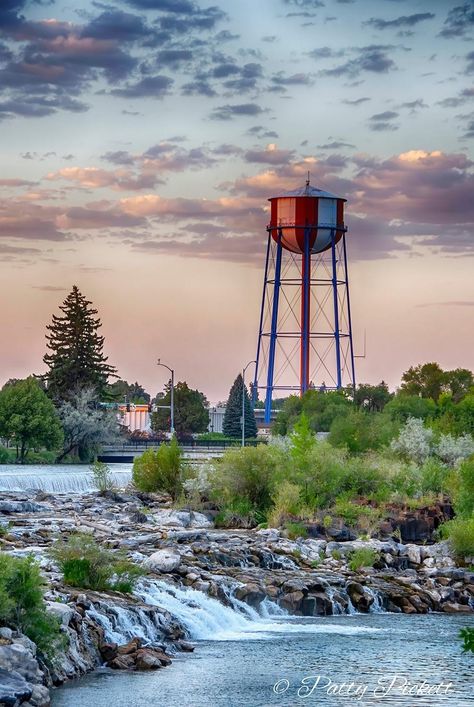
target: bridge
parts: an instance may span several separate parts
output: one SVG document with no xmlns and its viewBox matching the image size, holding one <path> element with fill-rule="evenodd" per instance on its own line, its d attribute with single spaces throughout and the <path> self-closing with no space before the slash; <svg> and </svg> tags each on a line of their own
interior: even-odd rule
<svg viewBox="0 0 474 707">
<path fill-rule="evenodd" d="M 104 445 L 101 453 L 98 457 L 98 460 L 108 463 L 122 463 L 133 462 L 134 458 L 142 454 L 148 449 L 157 449 L 161 444 L 165 443 L 169 440 L 160 440 L 146 439 L 144 440 L 128 440 L 120 444 L 108 445 Z M 241 441 L 237 439 L 235 440 L 210 440 L 206 441 L 196 440 L 188 440 L 184 443 L 180 445 L 184 458 L 190 461 L 201 461 L 222 456 L 225 450 L 229 448 L 241 446 Z M 256 446 L 267 441 L 262 439 L 246 441 L 246 446 Z"/>
</svg>

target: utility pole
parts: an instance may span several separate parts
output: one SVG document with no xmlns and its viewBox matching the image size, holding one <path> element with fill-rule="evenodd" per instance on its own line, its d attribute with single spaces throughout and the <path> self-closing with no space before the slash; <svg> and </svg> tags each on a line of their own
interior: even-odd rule
<svg viewBox="0 0 474 707">
<path fill-rule="evenodd" d="M 170 401 L 170 428 L 171 436 L 172 438 L 175 432 L 174 421 L 174 369 L 165 364 L 161 363 L 161 359 L 157 359 L 157 365 L 165 368 L 170 371 L 171 375 Z"/>
</svg>

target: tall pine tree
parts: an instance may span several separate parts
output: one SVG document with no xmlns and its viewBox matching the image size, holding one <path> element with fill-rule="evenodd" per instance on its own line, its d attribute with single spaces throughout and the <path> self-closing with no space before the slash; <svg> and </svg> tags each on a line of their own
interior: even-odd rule
<svg viewBox="0 0 474 707">
<path fill-rule="evenodd" d="M 226 436 L 237 438 L 242 435 L 241 416 L 242 418 L 242 396 L 244 384 L 242 375 L 239 373 L 232 386 L 227 403 L 223 424 L 223 431 Z M 256 437 L 257 431 L 255 418 L 247 389 L 246 387 L 244 392 L 245 398 L 244 406 L 245 414 L 245 438 L 251 438 Z"/>
<path fill-rule="evenodd" d="M 63 314 L 59 316 L 53 315 L 51 324 L 47 326 L 48 333 L 46 334 L 48 353 L 42 358 L 50 369 L 44 377 L 48 385 L 48 394 L 55 400 L 68 400 L 75 393 L 84 389 L 92 389 L 99 400 L 106 388 L 109 376 L 115 376 L 117 370 L 107 363 L 108 359 L 103 353 L 104 337 L 98 333 L 102 325 L 100 319 L 95 316 L 99 313 L 75 286 L 59 308 Z"/>
</svg>

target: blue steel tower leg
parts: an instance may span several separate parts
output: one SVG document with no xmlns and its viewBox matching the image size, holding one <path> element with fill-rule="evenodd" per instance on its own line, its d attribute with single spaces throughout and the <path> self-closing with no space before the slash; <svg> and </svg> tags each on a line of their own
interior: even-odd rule
<svg viewBox="0 0 474 707">
<path fill-rule="evenodd" d="M 257 348 L 255 372 L 252 394 L 252 407 L 255 408 L 258 389 L 258 381 L 259 369 L 260 355 L 262 343 L 263 323 L 264 321 L 265 305 L 267 289 L 268 269 L 271 242 L 272 236 L 270 231 L 268 237 L 266 255 L 262 301 L 261 307 L 259 328 L 259 332 Z"/>
<path fill-rule="evenodd" d="M 333 230 L 331 240 L 332 262 L 332 282 L 333 292 L 334 314 L 334 334 L 336 354 L 336 365 L 337 389 L 342 388 L 341 354 L 340 351 L 340 334 L 339 311 L 337 269 L 337 258 L 336 249 L 335 230 Z"/>
<path fill-rule="evenodd" d="M 309 387 L 309 379 L 310 337 L 310 296 L 311 272 L 310 229 L 306 228 L 304 234 L 304 245 L 302 261 L 302 282 L 301 305 L 301 350 L 300 373 L 300 391 L 302 395 Z"/>
<path fill-rule="evenodd" d="M 275 357 L 277 337 L 278 310 L 279 304 L 282 251 L 282 232 L 280 228 L 278 231 L 276 255 L 273 300 L 270 340 L 268 363 L 268 368 L 266 389 L 265 410 L 264 420 L 266 424 L 270 423 L 274 373 Z"/>
<path fill-rule="evenodd" d="M 349 282 L 347 260 L 347 255 L 345 233 L 344 233 L 342 238 L 345 278 L 346 294 L 347 318 L 349 330 L 349 338 L 350 352 L 351 364 L 352 384 L 354 392 L 356 387 L 355 370 L 355 362 L 353 345 L 351 311 L 349 289 Z"/>
</svg>

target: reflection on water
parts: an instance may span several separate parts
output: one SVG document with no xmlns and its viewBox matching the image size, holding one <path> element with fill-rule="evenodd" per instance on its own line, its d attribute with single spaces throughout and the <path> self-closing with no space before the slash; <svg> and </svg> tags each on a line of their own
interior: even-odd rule
<svg viewBox="0 0 474 707">
<path fill-rule="evenodd" d="M 332 707 L 370 705 L 397 707 L 430 706 L 466 707 L 472 704 L 472 656 L 462 655 L 457 635 L 460 627 L 473 621 L 466 617 L 431 614 L 411 616 L 387 614 L 298 619 L 294 626 L 301 622 L 305 632 L 278 633 L 271 629 L 271 621 L 260 639 L 246 640 L 244 635 L 227 641 L 198 641 L 195 653 L 175 659 L 172 666 L 155 673 L 143 674 L 99 672 L 56 690 L 53 694 L 53 707 L 147 707 L 151 705 L 175 707 L 293 707 L 306 704 Z M 418 685 L 421 691 L 438 688 L 438 694 L 424 695 L 403 694 Z M 394 687 L 384 694 L 394 678 Z M 451 685 L 446 695 L 446 686 L 450 681 Z M 353 682 L 352 691 L 346 686 Z"/>
</svg>

